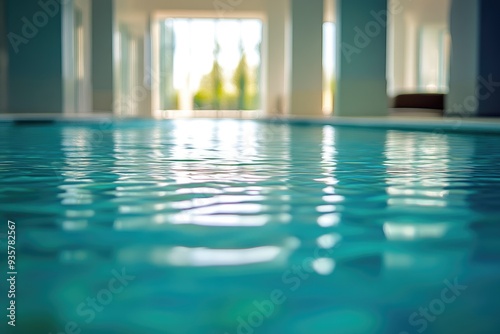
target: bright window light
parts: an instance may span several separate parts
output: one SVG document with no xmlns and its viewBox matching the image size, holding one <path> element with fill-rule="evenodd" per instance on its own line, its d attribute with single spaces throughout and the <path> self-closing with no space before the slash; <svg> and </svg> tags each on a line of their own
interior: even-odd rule
<svg viewBox="0 0 500 334">
<path fill-rule="evenodd" d="M 336 55 L 335 53 L 336 37 L 335 23 L 331 22 L 325 22 L 323 25 L 323 75 L 324 79 L 323 90 L 323 110 L 325 115 L 328 115 L 332 113 L 334 108 L 335 80 L 335 75 Z"/>
<path fill-rule="evenodd" d="M 160 68 L 160 110 L 255 110 L 260 109 L 260 94 L 262 26 L 262 21 L 257 19 L 168 18 L 160 22 L 160 46 L 159 50 Z"/>
</svg>

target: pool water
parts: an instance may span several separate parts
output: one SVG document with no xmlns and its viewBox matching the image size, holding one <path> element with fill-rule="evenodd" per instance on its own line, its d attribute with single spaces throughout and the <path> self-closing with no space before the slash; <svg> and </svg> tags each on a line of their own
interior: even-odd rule
<svg viewBox="0 0 500 334">
<path fill-rule="evenodd" d="M 500 333 L 500 137 L 492 135 L 456 134 L 248 121 L 181 120 L 161 122 L 139 121 L 79 124 L 0 124 L 0 206 L 2 259 L 7 258 L 7 220 L 16 223 L 16 327 L 6 326 L 2 333 L 149 333 L 243 334 L 262 333 L 307 334 L 409 333 Z M 1 309 L 6 310 L 6 284 L 2 284 Z M 9 320 L 2 314 L 2 327 Z"/>
</svg>

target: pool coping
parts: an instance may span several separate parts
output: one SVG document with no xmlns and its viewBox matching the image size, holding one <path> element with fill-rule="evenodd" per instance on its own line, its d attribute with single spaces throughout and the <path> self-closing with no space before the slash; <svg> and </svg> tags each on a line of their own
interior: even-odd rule
<svg viewBox="0 0 500 334">
<path fill-rule="evenodd" d="M 316 119 L 295 117 L 288 120 L 289 123 L 296 124 L 313 124 L 322 125 L 345 126 L 363 128 L 393 129 L 398 130 L 417 130 L 429 132 L 464 132 L 500 134 L 500 119 L 482 119 L 476 118 L 472 119 L 468 119 L 456 117 L 452 118 L 394 118 L 390 117 L 380 118 L 362 118 L 340 117 L 329 119 Z"/>
<path fill-rule="evenodd" d="M 175 121 L 218 120 L 235 120 L 254 121 L 275 124 L 325 125 L 365 128 L 393 129 L 398 130 L 417 130 L 431 132 L 464 132 L 500 134 L 500 118 L 472 118 L 450 117 L 441 118 L 431 117 L 396 117 L 392 116 L 384 117 L 304 117 L 282 116 L 274 116 L 250 118 L 174 118 L 157 120 L 150 118 L 130 118 L 116 117 L 108 113 L 100 113 L 102 114 L 82 115 L 40 114 L 25 114 L 21 115 L 5 114 L 0 114 L 0 124 L 20 122 L 46 122 L 87 124 L 89 123 L 94 124 L 116 122 L 148 121 L 152 122 Z"/>
</svg>

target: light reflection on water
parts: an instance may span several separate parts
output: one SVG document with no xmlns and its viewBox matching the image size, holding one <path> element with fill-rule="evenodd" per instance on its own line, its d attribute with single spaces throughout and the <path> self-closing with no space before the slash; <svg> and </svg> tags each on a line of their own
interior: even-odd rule
<svg viewBox="0 0 500 334">
<path fill-rule="evenodd" d="M 7 127 L 0 133 L 2 186 L 0 212 L 9 219 L 19 221 L 20 244 L 26 276 L 18 283 L 28 287 L 35 303 L 23 311 L 26 315 L 37 311 L 51 296 L 61 322 L 74 316 L 74 305 L 108 278 L 111 268 L 125 266 L 139 278 L 101 318 L 87 326 L 96 333 L 138 304 L 151 312 L 167 312 L 174 319 L 200 319 L 184 333 L 235 333 L 238 316 L 251 312 L 254 298 L 263 299 L 276 288 L 288 292 L 288 301 L 261 332 L 303 333 L 295 329 L 311 326 L 310 334 L 325 329 L 341 333 L 395 333 L 414 330 L 407 321 L 410 314 L 436 297 L 445 279 L 460 278 L 476 291 L 450 307 L 450 317 L 466 312 L 478 314 L 497 306 L 488 296 L 500 294 L 493 281 L 500 279 L 499 218 L 500 150 L 493 143 L 497 137 L 464 135 L 437 135 L 429 133 L 259 123 L 250 121 L 194 121 L 121 123 L 104 132 L 91 126 Z M 148 324 L 151 333 L 162 333 L 161 321 L 149 323 L 150 318 L 131 315 L 131 333 Z M 177 308 L 182 299 L 198 302 L 199 308 Z M 352 317 L 344 321 L 330 320 L 328 314 L 347 314 Z M 25 138 L 22 142 L 9 140 L 14 133 Z M 35 284 L 27 283 L 29 276 L 42 277 Z M 498 324 L 498 319 L 486 316 L 486 323 Z M 355 319 L 366 321 L 360 328 Z"/>
</svg>

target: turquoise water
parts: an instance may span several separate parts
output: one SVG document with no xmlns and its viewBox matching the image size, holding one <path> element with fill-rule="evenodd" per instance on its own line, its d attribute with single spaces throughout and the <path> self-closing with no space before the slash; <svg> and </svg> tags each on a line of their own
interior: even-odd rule
<svg viewBox="0 0 500 334">
<path fill-rule="evenodd" d="M 405 333 L 500 333 L 500 149 L 498 136 L 438 133 L 235 121 L 192 120 L 153 123 L 145 121 L 92 124 L 0 125 L 0 201 L 2 272 L 6 272 L 7 220 L 16 222 L 16 325 L 1 333 L 188 333 L 205 334 L 264 333 L 304 334 Z M 6 284 L 2 284 L 1 309 L 6 310 Z M 9 320 L 2 314 L 2 326 Z"/>
</svg>

